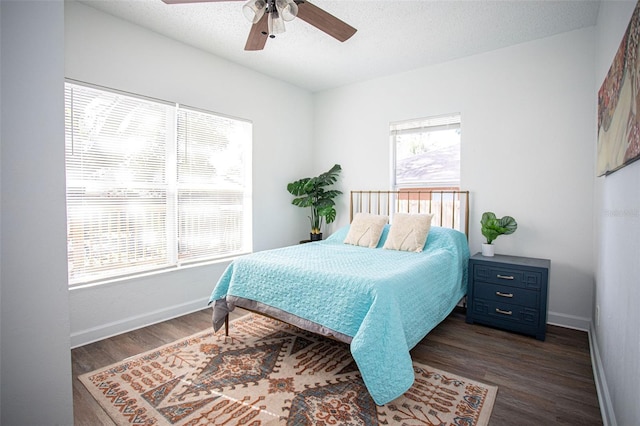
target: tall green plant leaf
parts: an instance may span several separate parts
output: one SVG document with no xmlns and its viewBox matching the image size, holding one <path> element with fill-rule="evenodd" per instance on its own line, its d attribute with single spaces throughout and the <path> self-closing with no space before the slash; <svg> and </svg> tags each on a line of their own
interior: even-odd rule
<svg viewBox="0 0 640 426">
<path fill-rule="evenodd" d="M 336 214 L 334 198 L 343 193 L 338 190 L 325 188 L 337 182 L 338 177 L 342 167 L 336 163 L 332 168 L 316 177 L 311 177 L 303 178 L 288 184 L 287 191 L 296 197 L 291 201 L 294 205 L 311 209 L 310 220 L 312 233 L 319 233 L 324 219 L 328 223 L 334 222 Z"/>
</svg>

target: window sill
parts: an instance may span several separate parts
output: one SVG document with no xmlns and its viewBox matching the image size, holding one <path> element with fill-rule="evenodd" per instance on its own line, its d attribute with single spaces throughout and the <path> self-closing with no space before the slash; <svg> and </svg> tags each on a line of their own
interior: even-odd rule
<svg viewBox="0 0 640 426">
<path fill-rule="evenodd" d="M 112 285 L 120 285 L 129 281 L 133 281 L 169 273 L 178 273 L 190 269 L 227 263 L 228 264 L 232 262 L 232 261 L 249 253 L 243 253 L 234 256 L 202 262 L 171 267 L 147 272 L 139 273 L 103 280 L 86 283 L 77 284 L 68 286 L 70 291 L 82 290 L 99 287 L 104 287 Z"/>
</svg>

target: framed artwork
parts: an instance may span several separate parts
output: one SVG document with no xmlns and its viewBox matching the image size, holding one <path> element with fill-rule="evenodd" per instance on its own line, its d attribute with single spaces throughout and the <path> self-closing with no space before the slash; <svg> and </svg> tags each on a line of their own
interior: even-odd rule
<svg viewBox="0 0 640 426">
<path fill-rule="evenodd" d="M 597 158 L 596 171 L 598 176 L 608 175 L 635 161 L 640 159 L 640 57 L 640 1 L 636 7 L 607 75 L 598 93 L 598 115 Z"/>
</svg>

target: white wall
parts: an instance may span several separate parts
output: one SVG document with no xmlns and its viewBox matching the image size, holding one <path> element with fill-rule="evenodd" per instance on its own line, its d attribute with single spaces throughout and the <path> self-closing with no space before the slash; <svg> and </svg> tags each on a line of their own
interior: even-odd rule
<svg viewBox="0 0 640 426">
<path fill-rule="evenodd" d="M 352 189 L 388 189 L 390 169 L 388 125 L 393 121 L 458 112 L 462 113 L 461 187 L 471 192 L 470 245 L 472 253 L 479 251 L 482 239 L 478 225 L 483 211 L 494 211 L 498 216 L 511 215 L 519 222 L 518 230 L 512 235 L 500 237 L 494 244 L 498 253 L 551 259 L 549 313 L 548 322 L 586 329 L 590 321 L 593 292 L 592 220 L 593 190 L 593 152 L 595 107 L 593 92 L 593 29 L 589 28 L 401 74 L 360 83 L 318 94 L 316 98 L 315 157 L 322 163 L 339 162 L 344 168 L 343 188 Z M 348 222 L 348 215 L 342 215 L 337 226 Z M 347 211 L 348 198 L 344 196 L 341 208 Z"/>
<path fill-rule="evenodd" d="M 632 424 L 640 417 L 633 380 L 640 375 L 637 355 L 640 350 L 637 309 L 640 248 L 640 162 L 604 178 L 594 179 L 595 131 L 595 97 L 636 3 L 630 2 L 602 2 L 596 37 L 590 28 L 390 77 L 357 84 L 315 95 L 265 77 L 76 3 L 64 4 L 64 50 L 62 2 L 1 2 L 0 7 L 2 55 L 0 64 L 2 95 L 0 169 L 1 198 L 0 325 L 0 424 L 72 424 L 69 336 L 78 344 L 201 307 L 225 264 L 68 292 L 66 283 L 62 85 L 63 76 L 178 102 L 249 119 L 254 121 L 254 248 L 258 250 L 293 243 L 308 231 L 304 213 L 292 206 L 284 185 L 294 179 L 321 171 L 338 161 L 344 168 L 341 186 L 344 190 L 387 188 L 389 168 L 388 122 L 460 110 L 463 118 L 462 186 L 472 192 L 471 250 L 478 251 L 481 240 L 477 224 L 483 210 L 516 216 L 520 224 L 517 233 L 497 240 L 498 252 L 552 259 L 550 320 L 572 326 L 582 326 L 591 320 L 594 259 L 596 272 L 595 304 L 600 307 L 600 324 L 594 327 L 608 399 L 614 409 L 607 416 L 620 424 Z M 280 99 L 280 113 L 294 118 L 285 129 L 269 117 L 273 99 Z M 349 221 L 344 196 L 336 227 Z M 38 102 L 23 102 L 37 96 Z"/>
<path fill-rule="evenodd" d="M 59 1 L 1 1 L 1 103 L 1 207 L 1 339 L 1 425 L 73 425 L 66 254 L 66 216 L 65 201 L 63 80 L 64 30 L 63 2 Z"/>
<path fill-rule="evenodd" d="M 596 194 L 594 215 L 595 229 L 596 284 L 595 305 L 599 307 L 599 321 L 594 324 L 596 348 L 601 370 L 597 372 L 604 387 L 603 396 L 609 424 L 629 425 L 638 423 L 640 416 L 640 406 L 637 401 L 637 380 L 640 376 L 640 334 L 637 327 L 640 322 L 640 311 L 637 306 L 640 294 L 640 162 L 636 162 L 606 177 L 595 179 Z M 606 75 L 628 25 L 636 2 L 602 2 L 598 18 L 594 93 L 596 95 Z"/>
<path fill-rule="evenodd" d="M 308 235 L 306 212 L 290 204 L 292 198 L 286 190 L 286 183 L 314 173 L 311 147 L 313 132 L 313 101 L 309 92 L 260 74 L 146 30 L 82 4 L 69 2 L 65 4 L 65 77 L 149 96 L 251 120 L 254 126 L 253 157 L 253 231 L 254 251 L 292 244 Z M 211 291 L 227 264 L 223 263 L 166 273 L 99 286 L 70 290 L 71 344 L 75 346 L 144 325 L 205 307 Z"/>
<path fill-rule="evenodd" d="M 1 349 L 2 335 L 1 319 L 2 315 L 2 262 L 0 258 L 0 383 L 2 383 L 2 353 Z M 2 64 L 2 57 L 1 53 L 2 49 L 2 38 L 1 23 L 0 25 L 0 108 L 1 106 L 1 100 Z M 0 387 L 0 422 L 2 418 L 2 389 L 1 384 Z M 2 196 L 0 192 L 0 231 L 2 224 Z M 0 146 L 0 189 L 1 187 L 1 164 L 2 150 Z M 2 135 L 2 115 L 0 112 L 0 135 Z M 2 9 L 0 3 L 0 24 L 2 21 Z M 2 249 L 2 243 L 0 238 L 0 254 Z"/>
</svg>

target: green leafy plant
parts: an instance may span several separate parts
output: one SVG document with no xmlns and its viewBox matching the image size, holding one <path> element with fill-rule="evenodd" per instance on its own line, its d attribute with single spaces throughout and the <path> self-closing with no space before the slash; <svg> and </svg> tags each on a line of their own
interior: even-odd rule
<svg viewBox="0 0 640 426">
<path fill-rule="evenodd" d="M 508 235 L 514 233 L 517 228 L 517 223 L 513 217 L 509 216 L 505 216 L 499 219 L 496 216 L 493 212 L 486 212 L 482 214 L 481 223 L 481 229 L 482 235 L 486 238 L 487 244 L 491 244 L 499 235 Z"/>
<path fill-rule="evenodd" d="M 296 197 L 292 200 L 292 204 L 304 208 L 310 208 L 311 214 L 309 217 L 311 226 L 311 234 L 320 234 L 323 222 L 330 223 L 334 221 L 336 217 L 336 212 L 334 198 L 341 194 L 341 191 L 327 188 L 335 183 L 341 170 L 341 165 L 335 164 L 332 168 L 316 177 L 300 179 L 287 185 L 287 191 Z"/>
</svg>

